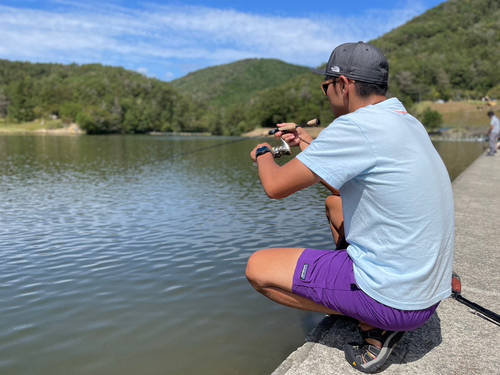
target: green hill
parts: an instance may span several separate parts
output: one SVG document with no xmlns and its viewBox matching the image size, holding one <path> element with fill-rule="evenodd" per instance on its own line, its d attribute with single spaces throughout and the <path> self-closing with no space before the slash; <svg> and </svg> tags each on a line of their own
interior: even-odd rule
<svg viewBox="0 0 500 375">
<path fill-rule="evenodd" d="M 423 101 L 448 100 L 460 101 L 467 100 L 479 100 L 486 95 L 500 100 L 500 0 L 450 0 L 377 39 L 370 42 L 377 46 L 387 55 L 390 65 L 389 96 L 396 96 L 402 100 L 409 110 L 418 115 L 422 113 L 421 107 L 412 105 Z M 267 126 L 280 121 L 302 121 L 309 117 L 319 116 L 325 125 L 332 119 L 326 100 L 318 87 L 322 79 L 307 72 L 282 85 L 257 93 L 246 108 L 246 118 L 240 122 L 240 127 L 249 129 L 252 125 Z M 458 123 L 446 123 L 447 126 L 456 126 L 460 128 L 476 127 L 485 123 L 487 118 L 476 125 L 477 118 L 486 117 L 482 111 L 479 116 L 462 117 Z M 443 113 L 445 121 L 458 118 L 447 113 Z M 479 110 L 484 111 L 483 106 L 476 106 Z M 439 111 L 439 105 L 432 109 Z"/>
<path fill-rule="evenodd" d="M 272 87 L 280 85 L 296 76 L 309 71 L 306 67 L 288 64 L 278 60 L 270 59 L 247 59 L 232 63 L 208 68 L 191 73 L 186 76 L 171 82 L 172 86 L 176 88 L 182 93 L 194 100 L 216 106 L 226 106 L 247 101 L 259 91 Z"/>
<path fill-rule="evenodd" d="M 412 112 L 414 103 L 418 103 L 423 101 L 480 99 L 486 95 L 495 98 L 500 98 L 500 0 L 450 0 L 416 18 L 404 25 L 371 42 L 379 47 L 387 56 L 390 63 L 390 76 L 389 95 L 399 97 Z M 295 76 L 280 85 L 272 85 L 264 90 L 256 91 L 250 99 L 235 105 L 228 101 L 219 107 L 208 110 L 211 115 L 207 117 L 214 133 L 236 134 L 261 126 L 273 126 L 277 123 L 286 121 L 301 122 L 318 116 L 325 125 L 333 119 L 328 104 L 319 88 L 322 78 L 306 72 Z M 242 93 L 247 91 L 242 83 L 231 87 L 225 79 L 217 87 L 217 92 L 227 92 L 234 96 L 240 86 Z M 218 67 L 217 75 L 224 74 L 225 69 L 232 70 L 237 63 Z M 473 125 L 462 121 L 460 124 L 446 124 L 463 126 Z M 204 70 L 192 75 L 206 74 Z M 188 89 L 196 91 L 193 85 Z"/>
<path fill-rule="evenodd" d="M 378 39 L 372 42 L 386 54 L 390 63 L 390 91 L 407 102 L 415 102 L 440 99 L 447 100 L 479 99 L 488 94 L 493 97 L 500 97 L 500 0 L 449 0 Z"/>
<path fill-rule="evenodd" d="M 0 118 L 6 116 L 13 121 L 30 121 L 36 118 L 45 118 L 55 115 L 67 122 L 78 122 L 81 127 L 89 133 L 141 133 L 151 131 L 195 131 L 194 111 L 191 111 L 191 103 L 167 83 L 154 79 L 147 78 L 137 73 L 120 68 L 106 67 L 99 64 L 85 65 L 36 64 L 0 60 Z"/>
<path fill-rule="evenodd" d="M 0 117 L 11 121 L 24 121 L 56 115 L 67 122 L 76 121 L 88 133 L 141 133 L 151 131 L 208 131 L 214 134 L 236 135 L 252 129 L 290 121 L 299 123 L 318 116 L 325 125 L 333 119 L 329 106 L 319 87 L 322 77 L 309 73 L 307 68 L 269 59 L 250 59 L 197 71 L 170 83 L 148 78 L 121 68 L 106 67 L 99 64 L 83 65 L 33 64 L 0 60 Z M 421 101 L 479 99 L 486 95 L 500 99 L 500 0 L 450 0 L 373 41 L 387 56 L 391 65 L 389 93 L 400 98 L 411 111 L 412 105 Z"/>
</svg>

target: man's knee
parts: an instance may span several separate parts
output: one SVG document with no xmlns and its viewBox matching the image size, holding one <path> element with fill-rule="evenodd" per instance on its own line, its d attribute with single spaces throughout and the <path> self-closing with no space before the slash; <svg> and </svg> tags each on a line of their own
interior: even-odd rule
<svg viewBox="0 0 500 375">
<path fill-rule="evenodd" d="M 246 276 L 248 280 L 255 289 L 261 292 L 265 289 L 272 287 L 287 290 L 291 290 L 293 282 L 293 277 L 298 260 L 304 250 L 303 248 L 279 248 L 277 249 L 269 249 L 258 251 L 251 256 L 248 261 L 246 271 Z"/>
<path fill-rule="evenodd" d="M 340 196 L 336 196 L 332 195 L 326 198 L 325 205 L 326 216 L 330 219 L 332 215 L 336 212 L 342 211 L 342 200 Z"/>
<path fill-rule="evenodd" d="M 262 254 L 262 250 L 258 251 L 251 255 L 247 263 L 246 272 L 246 276 L 248 280 L 253 287 L 258 290 L 262 288 L 263 286 L 260 269 L 261 271 L 261 266 L 263 258 Z"/>
</svg>

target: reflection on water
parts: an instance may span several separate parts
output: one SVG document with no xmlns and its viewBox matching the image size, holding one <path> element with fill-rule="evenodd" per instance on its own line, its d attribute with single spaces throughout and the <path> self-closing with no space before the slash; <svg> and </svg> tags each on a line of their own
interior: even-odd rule
<svg viewBox="0 0 500 375">
<path fill-rule="evenodd" d="M 278 246 L 331 248 L 332 244 L 323 211 L 324 188 L 317 186 L 281 201 L 270 201 L 264 194 L 248 155 L 257 140 L 247 140 L 193 153 L 189 152 L 233 140 L 229 138 L 183 138 L 136 136 L 81 137 L 1 136 L 0 141 L 0 303 L 0 374 L 158 374 L 269 374 L 291 352 L 304 342 L 304 337 L 323 317 L 278 306 L 254 292 L 243 276 L 247 259 L 257 249 Z M 435 144 L 445 160 L 453 178 L 483 151 L 480 143 L 443 143 Z"/>
</svg>

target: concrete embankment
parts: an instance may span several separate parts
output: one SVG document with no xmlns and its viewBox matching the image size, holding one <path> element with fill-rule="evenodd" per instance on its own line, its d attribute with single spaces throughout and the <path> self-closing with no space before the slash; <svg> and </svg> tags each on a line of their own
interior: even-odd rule
<svg viewBox="0 0 500 375">
<path fill-rule="evenodd" d="M 462 283 L 462 296 L 500 315 L 500 156 L 490 157 L 482 155 L 453 182 L 456 213 L 456 252 L 454 270 L 460 275 Z M 500 345 L 500 326 L 493 323 L 475 314 L 473 310 L 450 298 L 442 302 L 434 316 L 422 328 L 408 333 L 384 366 L 378 373 L 393 374 L 500 374 L 500 357 L 497 352 Z M 303 375 L 362 374 L 347 363 L 342 348 L 346 342 L 360 342 L 360 337 L 356 330 L 357 322 L 344 318 L 327 317 L 309 334 L 304 345 L 294 352 L 274 371 L 272 375 Z"/>
</svg>

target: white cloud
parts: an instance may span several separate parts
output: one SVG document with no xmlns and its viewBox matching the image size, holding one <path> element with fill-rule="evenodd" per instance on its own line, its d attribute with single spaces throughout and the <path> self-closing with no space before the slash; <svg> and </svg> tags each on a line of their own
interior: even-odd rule
<svg viewBox="0 0 500 375">
<path fill-rule="evenodd" d="M 165 79 L 165 80 L 169 81 L 175 78 L 175 74 L 173 72 L 167 71 L 169 72 L 166 72 L 164 77 Z"/>
<path fill-rule="evenodd" d="M 135 65 L 135 69 L 143 68 L 150 63 L 163 64 L 172 59 L 180 60 L 184 64 L 195 64 L 200 68 L 234 61 L 245 58 L 276 58 L 292 63 L 310 66 L 316 66 L 326 61 L 333 47 L 345 41 L 371 40 L 396 27 L 423 12 L 424 8 L 417 2 L 409 2 L 405 8 L 388 11 L 367 11 L 359 16 L 346 19 L 332 14 L 303 18 L 279 17 L 251 14 L 235 11 L 189 6 L 166 6 L 150 5 L 142 9 L 132 9 L 115 6 L 101 6 L 97 8 L 66 1 L 60 1 L 56 11 L 48 11 L 0 6 L 0 57 L 18 60 L 89 63 L 96 62 L 113 65 Z"/>
<path fill-rule="evenodd" d="M 148 76 L 149 72 L 147 68 L 141 67 L 137 69 L 137 72 L 145 76 Z"/>
</svg>

